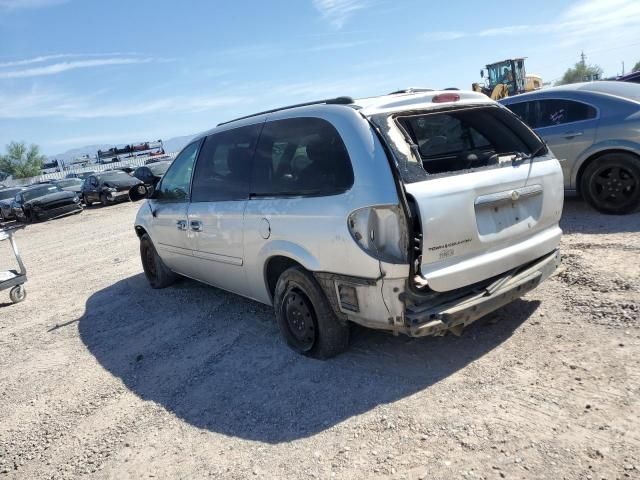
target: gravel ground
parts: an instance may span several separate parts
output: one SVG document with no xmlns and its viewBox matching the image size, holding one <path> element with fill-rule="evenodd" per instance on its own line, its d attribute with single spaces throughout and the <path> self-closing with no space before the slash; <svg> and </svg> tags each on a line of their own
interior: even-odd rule
<svg viewBox="0 0 640 480">
<path fill-rule="evenodd" d="M 616 217 L 600 216 L 575 199 L 566 200 L 563 244 L 564 264 L 559 273 L 530 294 L 468 328 L 462 337 L 411 339 L 355 328 L 350 351 L 328 362 L 310 360 L 290 352 L 279 339 L 270 308 L 187 279 L 164 291 L 151 290 L 144 279 L 132 226 L 137 204 L 87 209 L 85 213 L 29 227 L 16 235 L 29 271 L 28 297 L 21 305 L 9 305 L 7 292 L 0 292 L 0 477 L 27 479 L 92 477 L 97 478 L 387 478 L 424 479 L 479 478 L 593 479 L 640 478 L 640 215 Z M 8 241 L 0 243 L 0 269 L 8 262 Z"/>
</svg>

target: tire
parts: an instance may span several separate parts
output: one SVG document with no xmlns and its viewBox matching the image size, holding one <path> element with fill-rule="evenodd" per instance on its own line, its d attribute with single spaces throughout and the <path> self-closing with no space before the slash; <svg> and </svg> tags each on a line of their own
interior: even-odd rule
<svg viewBox="0 0 640 480">
<path fill-rule="evenodd" d="M 632 154 L 615 152 L 602 155 L 589 164 L 583 173 L 580 182 L 582 196 L 591 206 L 600 212 L 605 214 L 620 215 L 634 212 L 640 205 L 640 159 Z"/>
<path fill-rule="evenodd" d="M 14 287 L 10 290 L 9 294 L 11 301 L 15 304 L 22 302 L 26 297 L 27 291 L 26 293 L 26 288 L 22 285 L 18 285 Z"/>
<path fill-rule="evenodd" d="M 349 341 L 349 326 L 340 322 L 333 311 L 325 295 L 320 286 L 312 275 L 300 266 L 288 268 L 279 278 L 275 289 L 274 302 L 275 313 L 280 332 L 289 347 L 299 353 L 312 358 L 326 359 L 336 356 L 347 349 Z"/>
<path fill-rule="evenodd" d="M 23 213 L 24 219 L 23 223 L 28 224 L 30 224 L 34 222 L 33 215 L 30 211 L 28 214 L 24 210 L 23 208 Z"/>
<path fill-rule="evenodd" d="M 100 196 L 100 202 L 103 207 L 108 205 L 108 201 L 106 195 L 107 194 L 101 193 Z"/>
<path fill-rule="evenodd" d="M 144 272 L 147 279 L 152 288 L 157 289 L 165 288 L 171 285 L 175 282 L 177 275 L 167 267 L 159 256 L 148 234 L 144 234 L 140 240 L 140 254 Z"/>
</svg>

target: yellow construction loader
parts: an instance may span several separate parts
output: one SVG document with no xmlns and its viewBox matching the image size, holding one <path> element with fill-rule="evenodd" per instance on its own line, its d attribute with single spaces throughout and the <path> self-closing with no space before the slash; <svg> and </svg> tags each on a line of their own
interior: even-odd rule
<svg viewBox="0 0 640 480">
<path fill-rule="evenodd" d="M 483 93 L 495 100 L 522 93 L 538 89 L 542 87 L 542 78 L 537 75 L 527 75 L 525 69 L 524 58 L 515 58 L 501 61 L 486 65 L 486 79 L 485 76 L 485 69 L 481 70 L 480 74 L 484 81 L 484 85 L 477 83 L 472 83 L 472 90 Z"/>
</svg>

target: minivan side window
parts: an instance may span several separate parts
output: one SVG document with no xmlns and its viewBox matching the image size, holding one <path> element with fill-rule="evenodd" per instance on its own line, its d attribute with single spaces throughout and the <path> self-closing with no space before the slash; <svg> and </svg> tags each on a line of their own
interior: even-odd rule
<svg viewBox="0 0 640 480">
<path fill-rule="evenodd" d="M 198 151 L 200 140 L 190 144 L 181 151 L 163 177 L 161 182 L 154 194 L 154 198 L 164 201 L 182 202 L 187 200 L 189 195 L 189 189 L 193 167 Z"/>
<path fill-rule="evenodd" d="M 206 138 L 197 162 L 192 185 L 192 202 L 204 202 L 242 200 L 248 198 L 251 175 L 251 169 L 255 147 L 262 124 L 241 127 L 213 134 Z"/>
<path fill-rule="evenodd" d="M 255 157 L 251 193 L 258 196 L 315 195 L 330 195 L 344 192 L 353 186 L 354 175 L 347 150 L 338 132 L 328 121 L 318 118 L 308 118 L 304 117 L 267 122 L 260 137 Z"/>
<path fill-rule="evenodd" d="M 534 128 L 540 128 L 591 119 L 597 117 L 597 112 L 595 108 L 584 103 L 576 101 L 559 99 L 538 100 L 538 113 Z"/>
</svg>

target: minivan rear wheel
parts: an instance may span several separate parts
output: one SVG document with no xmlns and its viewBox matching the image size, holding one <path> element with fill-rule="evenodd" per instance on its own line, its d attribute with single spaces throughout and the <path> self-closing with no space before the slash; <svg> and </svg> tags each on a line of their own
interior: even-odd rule
<svg viewBox="0 0 640 480">
<path fill-rule="evenodd" d="M 619 152 L 602 155 L 588 165 L 581 178 L 581 191 L 583 196 L 588 203 L 601 213 L 618 215 L 631 213 L 640 206 L 640 159 L 630 154 Z"/>
<path fill-rule="evenodd" d="M 176 281 L 176 274 L 167 267 L 159 256 L 149 236 L 145 233 L 140 240 L 140 251 L 143 268 L 146 277 L 152 288 L 157 289 L 168 287 Z"/>
<path fill-rule="evenodd" d="M 321 288 L 312 275 L 301 267 L 296 266 L 288 269 L 281 274 L 276 285 L 274 296 L 274 307 L 278 325 L 281 333 L 289 347 L 299 353 L 314 358 L 325 359 L 333 357 L 346 350 L 349 342 L 349 327 L 338 320 Z"/>
</svg>

